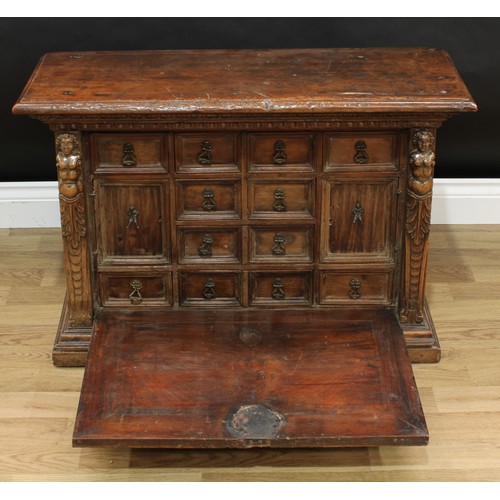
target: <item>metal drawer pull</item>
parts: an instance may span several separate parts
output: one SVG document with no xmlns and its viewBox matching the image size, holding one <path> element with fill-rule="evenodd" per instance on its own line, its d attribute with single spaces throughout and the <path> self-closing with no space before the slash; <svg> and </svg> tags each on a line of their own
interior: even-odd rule
<svg viewBox="0 0 500 500">
<path fill-rule="evenodd" d="M 212 256 L 212 252 L 213 236 L 209 234 L 204 234 L 202 237 L 202 242 L 200 246 L 198 248 L 199 255 L 203 257 L 210 257 Z"/>
<path fill-rule="evenodd" d="M 356 278 L 352 278 L 350 282 L 351 289 L 349 293 L 349 297 L 354 300 L 360 299 L 361 297 L 360 289 L 361 287 L 361 281 Z"/>
<path fill-rule="evenodd" d="M 287 211 L 287 206 L 285 198 L 286 196 L 284 189 L 280 188 L 279 188 L 275 190 L 274 195 L 274 201 L 272 207 L 274 211 L 283 212 Z"/>
<path fill-rule="evenodd" d="M 358 141 L 355 145 L 355 150 L 356 152 L 354 156 L 354 161 L 359 164 L 363 164 L 368 162 L 368 159 L 367 146 L 365 141 Z"/>
<path fill-rule="evenodd" d="M 273 164 L 278 165 L 283 165 L 287 163 L 287 156 L 285 150 L 286 146 L 284 142 L 285 141 L 279 140 L 275 142 L 274 147 Z"/>
<path fill-rule="evenodd" d="M 133 167 L 137 165 L 137 161 L 135 153 L 134 146 L 132 143 L 125 143 L 123 147 L 123 151 L 122 164 L 125 167 Z"/>
<path fill-rule="evenodd" d="M 275 255 L 284 255 L 286 254 L 286 250 L 284 245 L 285 241 L 285 237 L 284 235 L 280 233 L 276 233 L 273 238 L 273 240 L 275 244 L 272 248 L 272 254 Z"/>
<path fill-rule="evenodd" d="M 276 300 L 280 300 L 285 299 L 284 283 L 283 282 L 281 278 L 274 278 L 273 281 L 272 286 L 273 284 L 272 298 Z"/>
<path fill-rule="evenodd" d="M 138 217 L 141 213 L 133 206 L 128 209 L 127 213 L 129 220 L 127 226 L 128 229 L 133 224 L 138 228 L 139 228 Z"/>
<path fill-rule="evenodd" d="M 210 189 L 211 188 L 207 188 L 203 190 L 202 195 L 204 199 L 203 203 L 202 201 L 202 206 L 203 210 L 210 212 L 214 211 L 218 208 L 214 199 L 215 194 L 214 190 Z"/>
<path fill-rule="evenodd" d="M 142 288 L 142 283 L 138 280 L 134 279 L 131 283 L 130 281 L 130 285 L 133 289 L 129 296 L 131 304 L 139 304 L 141 303 L 143 299 L 141 294 L 139 290 Z"/>
<path fill-rule="evenodd" d="M 208 140 L 206 140 L 202 142 L 201 147 L 201 151 L 197 156 L 197 162 L 202 165 L 211 165 L 212 163 L 212 157 L 211 153 L 212 149 L 212 143 Z"/>
<path fill-rule="evenodd" d="M 215 283 L 213 279 L 206 279 L 204 285 L 204 289 L 202 293 L 203 298 L 207 300 L 211 300 L 216 298 L 216 294 L 214 289 L 215 287 Z"/>
<path fill-rule="evenodd" d="M 363 221 L 362 216 L 364 212 L 364 208 L 361 205 L 359 201 L 358 201 L 352 209 L 351 211 L 354 215 L 353 220 L 353 224 L 357 223 L 358 222 L 363 225 Z"/>
</svg>

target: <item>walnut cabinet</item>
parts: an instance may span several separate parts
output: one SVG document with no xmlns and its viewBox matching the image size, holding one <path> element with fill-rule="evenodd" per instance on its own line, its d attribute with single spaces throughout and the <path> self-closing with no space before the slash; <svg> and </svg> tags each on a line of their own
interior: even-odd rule
<svg viewBox="0 0 500 500">
<path fill-rule="evenodd" d="M 13 110 L 48 123 L 55 135 L 67 293 L 53 354 L 56 366 L 86 366 L 73 443 L 78 446 L 183 447 L 280 447 L 375 446 L 383 444 L 426 444 L 428 434 L 410 363 L 439 361 L 439 344 L 424 296 L 437 128 L 454 113 L 476 110 L 474 103 L 447 54 L 440 49 L 402 49 L 355 49 L 53 53 L 44 56 Z"/>
</svg>

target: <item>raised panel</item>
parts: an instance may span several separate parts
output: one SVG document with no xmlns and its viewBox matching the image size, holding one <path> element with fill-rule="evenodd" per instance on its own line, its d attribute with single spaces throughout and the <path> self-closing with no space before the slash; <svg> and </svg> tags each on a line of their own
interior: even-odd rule
<svg viewBox="0 0 500 500">
<path fill-rule="evenodd" d="M 315 200 L 314 193 L 315 179 L 303 180 L 297 180 L 285 179 L 277 180 L 273 178 L 269 179 L 256 179 L 254 178 L 249 181 L 249 193 L 248 193 L 250 217 L 254 219 L 276 219 L 278 220 L 296 218 L 301 219 L 313 219 L 315 212 L 314 208 Z"/>
<path fill-rule="evenodd" d="M 393 133 L 385 133 L 377 132 L 375 133 L 364 132 L 360 133 L 341 133 L 327 134 L 325 144 L 325 170 L 339 170 L 345 168 L 349 170 L 395 170 L 397 167 L 397 151 L 398 135 Z"/>
<path fill-rule="evenodd" d="M 395 232 L 398 216 L 398 198 L 397 194 L 398 178 L 359 178 L 350 177 L 323 181 L 323 207 L 321 253 L 323 262 L 385 262 L 389 263 L 394 261 L 395 237 Z"/>
<path fill-rule="evenodd" d="M 140 263 L 151 263 L 155 261 L 163 263 L 171 261 L 168 240 L 168 224 L 167 181 L 161 182 L 110 182 L 101 180 L 96 182 L 96 214 L 99 236 L 98 246 L 100 263 L 105 264 Z"/>
<path fill-rule="evenodd" d="M 275 263 L 306 262 L 312 262 L 313 258 L 313 226 L 297 227 L 286 225 L 285 226 L 261 227 L 250 227 L 249 232 L 249 253 L 251 262 L 271 262 Z"/>
<path fill-rule="evenodd" d="M 103 173 L 113 171 L 117 171 L 128 174 L 139 173 L 146 171 L 156 171 L 165 172 L 167 169 L 167 159 L 166 136 L 159 134 L 131 134 L 127 133 L 117 134 L 109 133 L 111 134 L 93 134 L 91 137 L 91 148 L 94 166 L 97 173 Z"/>
<path fill-rule="evenodd" d="M 314 137 L 312 134 L 292 133 L 276 134 L 250 134 L 248 137 L 249 161 L 249 171 L 253 172 L 266 171 L 282 172 L 297 171 L 314 171 L 313 156 Z"/>
<path fill-rule="evenodd" d="M 241 262 L 241 229 L 237 227 L 230 228 L 210 227 L 197 228 L 187 227 L 179 227 L 177 232 L 179 263 L 184 264 L 204 264 L 236 263 Z"/>
<path fill-rule="evenodd" d="M 142 308 L 152 306 L 168 306 L 172 305 L 172 295 L 171 274 L 169 273 L 159 275 L 150 273 L 145 274 L 142 270 L 128 270 L 117 273 L 100 273 L 99 277 L 101 297 L 101 305 L 108 307 L 121 307 Z"/>
<path fill-rule="evenodd" d="M 258 272 L 250 273 L 250 305 L 255 306 L 282 307 L 287 306 L 306 306 L 311 305 L 312 297 L 312 272 L 292 272 L 274 271 L 272 272 Z"/>
<path fill-rule="evenodd" d="M 392 303 L 392 288 L 393 274 L 392 270 L 380 271 L 369 271 L 361 269 L 353 269 L 349 270 L 344 270 L 324 271 L 320 272 L 320 304 L 325 305 L 343 305 L 349 307 L 353 307 L 361 305 L 388 305 Z"/>
<path fill-rule="evenodd" d="M 197 134 L 190 133 L 188 134 L 176 134 L 175 139 L 175 157 L 176 171 L 180 173 L 199 172 L 236 172 L 240 170 L 240 165 L 238 135 L 236 134 L 205 133 Z"/>
<path fill-rule="evenodd" d="M 179 220 L 222 219 L 237 219 L 241 218 L 241 205 L 240 182 L 235 180 L 218 181 L 214 182 L 211 178 L 204 181 L 178 181 L 176 193 L 177 197 L 177 216 Z"/>
<path fill-rule="evenodd" d="M 215 271 L 211 272 L 202 271 L 198 272 L 179 272 L 179 298 L 181 306 L 192 306 L 212 308 L 212 307 L 239 306 L 241 302 L 241 293 L 240 272 L 225 272 Z"/>
</svg>

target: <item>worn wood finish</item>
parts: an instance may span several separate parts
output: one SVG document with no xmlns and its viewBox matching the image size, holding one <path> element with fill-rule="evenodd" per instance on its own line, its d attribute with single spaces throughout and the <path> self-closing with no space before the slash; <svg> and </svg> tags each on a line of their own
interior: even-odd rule
<svg viewBox="0 0 500 500">
<path fill-rule="evenodd" d="M 248 323 L 272 316 L 277 330 L 291 327 L 287 318 L 309 317 L 311 338 L 344 315 L 371 314 L 383 323 L 402 321 L 412 359 L 428 361 L 440 352 L 432 322 L 424 301 L 436 129 L 452 113 L 476 108 L 445 52 L 431 49 L 320 49 L 316 50 L 143 52 L 50 54 L 43 59 L 14 109 L 14 113 L 30 113 L 50 125 L 57 135 L 59 173 L 68 280 L 67 319 L 57 341 L 57 352 L 70 352 L 77 342 L 79 355 L 86 350 L 88 337 L 71 336 L 67 328 L 89 328 L 94 318 L 107 318 L 95 331 L 114 325 L 112 318 L 154 311 L 163 323 L 185 324 L 184 319 L 198 318 L 198 326 L 184 332 L 189 336 L 204 335 L 209 311 L 245 316 Z M 234 439 L 249 420 L 256 419 L 269 431 L 284 424 L 288 416 L 259 402 L 250 407 L 241 403 L 231 416 Z M 344 445 L 388 443 L 384 427 L 374 426 L 370 437 L 358 429 Z M 404 359 L 401 329 L 391 327 L 391 337 L 401 337 L 386 356 Z M 97 374 L 107 355 L 96 348 L 88 361 Z M 314 350 L 306 334 L 302 356 L 311 360 L 306 370 L 319 370 L 309 349 Z M 216 345 L 204 344 L 215 364 L 225 364 Z M 293 431 L 294 446 L 307 437 L 307 422 Z M 289 377 L 287 365 L 277 363 L 275 376 Z M 308 389 L 300 386 L 293 398 L 308 398 Z M 254 343 L 256 334 L 250 326 L 244 337 Z M 399 394 L 413 392 L 413 385 L 404 383 Z M 128 75 L 126 87 L 116 74 Z M 369 393 L 361 389 L 360 396 L 370 401 Z M 345 363 L 358 359 L 353 351 Z M 86 386 L 84 392 L 95 393 L 95 388 Z M 365 343 L 355 347 L 362 354 Z"/>
<path fill-rule="evenodd" d="M 386 112 L 448 112 L 474 110 L 475 105 L 446 52 L 442 50 L 406 48 L 382 49 L 302 49 L 282 50 L 154 51 L 53 53 L 45 55 L 13 112 L 27 114 L 116 114 L 213 112 L 302 113 L 342 113 L 353 111 L 357 113 Z M 88 85 L 89 81 L 97 81 L 98 85 Z M 130 85 L 134 81 L 141 84 Z"/>
<path fill-rule="evenodd" d="M 339 314 L 322 311 L 287 312 L 284 319 L 283 311 L 262 313 L 258 318 L 248 312 L 237 313 L 223 312 L 217 313 L 131 314 L 102 311 L 98 316 L 75 427 L 74 445 L 89 445 L 146 447 L 192 447 L 196 448 L 272 446 L 276 447 L 363 446 L 390 444 L 420 444 L 428 442 L 427 430 L 400 330 L 394 315 L 387 311 Z"/>
<path fill-rule="evenodd" d="M 5 484 L 11 481 L 124 481 L 207 481 L 306 481 L 411 481 L 500 482 L 500 457 L 498 452 L 500 408 L 500 321 L 497 304 L 500 299 L 500 232 L 497 226 L 466 225 L 433 226 L 428 268 L 427 295 L 440 336 L 443 355 L 439 364 L 414 364 L 413 369 L 430 433 L 429 446 L 332 449 L 233 449 L 205 450 L 101 448 L 72 448 L 71 441 L 84 368 L 55 368 L 51 362 L 51 347 L 65 291 L 62 241 L 59 229 L 0 229 L 0 480 Z"/>
</svg>

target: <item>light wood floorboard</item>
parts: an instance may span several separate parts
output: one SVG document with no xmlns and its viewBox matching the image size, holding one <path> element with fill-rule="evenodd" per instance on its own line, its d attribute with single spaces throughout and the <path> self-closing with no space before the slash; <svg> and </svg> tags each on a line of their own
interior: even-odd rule
<svg viewBox="0 0 500 500">
<path fill-rule="evenodd" d="M 438 364 L 413 366 L 430 432 L 430 444 L 426 447 L 384 447 L 371 449 L 206 451 L 101 449 L 72 449 L 71 444 L 72 430 L 83 372 L 82 368 L 55 368 L 51 362 L 51 350 L 64 295 L 62 245 L 59 229 L 0 230 L 0 481 L 326 481 L 500 481 L 500 226 L 432 226 L 427 295 L 442 347 L 442 361 Z"/>
</svg>

